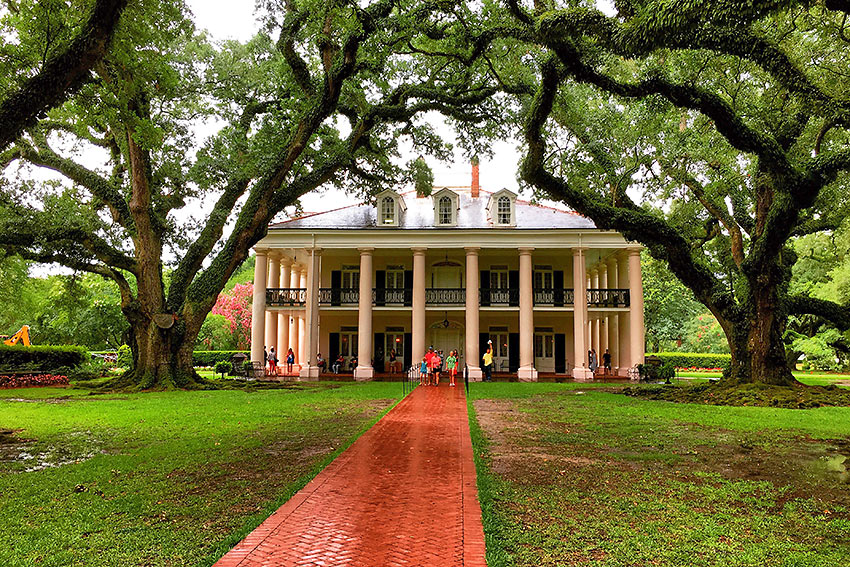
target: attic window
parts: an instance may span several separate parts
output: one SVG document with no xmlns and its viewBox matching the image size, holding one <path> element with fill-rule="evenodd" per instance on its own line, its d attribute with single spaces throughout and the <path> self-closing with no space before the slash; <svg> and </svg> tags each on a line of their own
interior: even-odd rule
<svg viewBox="0 0 850 567">
<path fill-rule="evenodd" d="M 509 197 L 505 196 L 500 196 L 497 201 L 497 222 L 501 225 L 511 225 L 511 202 Z"/>
<path fill-rule="evenodd" d="M 438 206 L 439 224 L 444 225 L 448 225 L 453 223 L 452 206 L 452 199 L 448 196 L 441 196 L 438 202 Z"/>
<path fill-rule="evenodd" d="M 391 225 L 395 224 L 395 201 L 391 196 L 386 196 L 381 201 L 381 223 L 385 225 Z"/>
</svg>

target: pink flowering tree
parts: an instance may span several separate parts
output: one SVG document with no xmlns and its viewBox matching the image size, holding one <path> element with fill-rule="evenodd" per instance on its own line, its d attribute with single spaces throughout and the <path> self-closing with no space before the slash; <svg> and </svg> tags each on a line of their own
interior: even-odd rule
<svg viewBox="0 0 850 567">
<path fill-rule="evenodd" d="M 216 302 L 212 309 L 211 313 L 215 315 L 221 315 L 225 317 L 230 330 L 234 337 L 234 341 L 238 350 L 244 350 L 249 347 L 252 321 L 252 301 L 253 285 L 249 283 L 235 285 L 231 291 L 219 294 Z"/>
</svg>

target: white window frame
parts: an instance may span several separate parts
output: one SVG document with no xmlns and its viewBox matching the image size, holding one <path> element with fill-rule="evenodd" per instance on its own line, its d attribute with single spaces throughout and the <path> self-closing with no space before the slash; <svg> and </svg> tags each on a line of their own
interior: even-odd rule
<svg viewBox="0 0 850 567">
<path fill-rule="evenodd" d="M 391 195 L 386 195 L 381 198 L 380 207 L 380 226 L 397 226 L 398 220 L 397 202 Z M 389 202 L 389 207 L 386 206 Z"/>
<path fill-rule="evenodd" d="M 498 225 L 503 226 L 509 226 L 513 224 L 513 208 L 511 200 L 507 195 L 501 195 L 496 200 L 496 220 Z M 503 204 L 507 203 L 507 210 L 503 211 Z M 507 215 L 506 221 L 503 219 L 503 215 Z"/>
</svg>

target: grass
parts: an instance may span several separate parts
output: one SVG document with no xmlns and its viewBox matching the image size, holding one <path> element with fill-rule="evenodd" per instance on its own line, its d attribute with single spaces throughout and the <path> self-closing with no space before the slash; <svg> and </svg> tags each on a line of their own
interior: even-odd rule
<svg viewBox="0 0 850 567">
<path fill-rule="evenodd" d="M 842 461 L 850 458 L 850 408 L 821 408 L 809 410 L 691 405 L 635 399 L 576 384 L 495 384 L 471 384 L 470 417 L 490 567 L 555 565 L 820 566 L 850 564 L 850 479 Z"/>
<path fill-rule="evenodd" d="M 74 389 L 44 388 L 0 391 L 0 429 L 18 430 L 0 438 L 0 537 L 6 544 L 0 547 L 0 566 L 209 565 L 294 493 L 396 402 L 402 389 L 394 383 L 340 384 L 323 383 L 290 389 L 258 391 L 169 392 L 96 396 Z M 34 457 L 21 459 L 21 452 Z M 27 472 L 44 464 L 52 465 Z"/>
</svg>

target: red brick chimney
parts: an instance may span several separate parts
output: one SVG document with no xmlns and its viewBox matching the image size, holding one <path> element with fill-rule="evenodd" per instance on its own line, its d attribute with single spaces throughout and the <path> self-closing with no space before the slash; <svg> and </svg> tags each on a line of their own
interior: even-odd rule
<svg viewBox="0 0 850 567">
<path fill-rule="evenodd" d="M 479 182 L 479 160 L 477 156 L 472 158 L 471 162 L 472 166 L 471 198 L 479 198 L 479 191 L 480 187 Z"/>
</svg>

